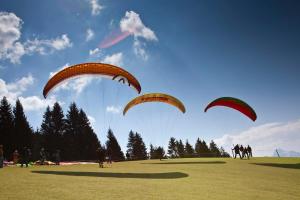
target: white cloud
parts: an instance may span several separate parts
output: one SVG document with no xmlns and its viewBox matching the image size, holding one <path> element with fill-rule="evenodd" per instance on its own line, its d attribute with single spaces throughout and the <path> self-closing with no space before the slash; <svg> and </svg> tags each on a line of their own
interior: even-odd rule
<svg viewBox="0 0 300 200">
<path fill-rule="evenodd" d="M 19 39 L 21 35 L 21 31 L 20 30 L 22 26 L 23 22 L 20 18 L 15 15 L 14 13 L 0 12 L 0 35 L 1 35 L 0 39 L 0 43 L 2 48 L 0 49 L 1 51 L 4 49 L 10 49 L 14 44 Z"/>
<path fill-rule="evenodd" d="M 89 53 L 90 56 L 95 57 L 100 57 L 102 53 L 102 51 L 98 48 L 93 49 L 95 50 L 90 50 Z"/>
<path fill-rule="evenodd" d="M 0 12 L 0 59 L 8 59 L 13 63 L 18 63 L 19 59 L 25 54 L 24 49 L 21 43 L 17 42 L 20 38 L 21 34 L 21 30 L 23 22 L 20 18 L 15 15 L 14 13 Z"/>
<path fill-rule="evenodd" d="M 32 75 L 30 73 L 27 77 L 23 77 L 15 82 L 13 83 L 11 83 L 7 84 L 7 89 L 11 91 L 19 91 L 17 92 L 21 93 L 27 90 L 28 86 L 32 85 L 34 83 L 34 79 Z"/>
<path fill-rule="evenodd" d="M 0 98 L 1 98 L 5 96 L 10 103 L 14 105 L 16 100 L 19 98 L 19 99 L 23 105 L 25 111 L 35 111 L 43 109 L 47 107 L 48 106 L 52 106 L 56 101 L 55 97 L 54 97 L 47 99 L 41 99 L 40 97 L 36 96 L 31 96 L 25 97 L 24 98 L 23 93 L 28 90 L 28 88 L 34 84 L 34 80 L 33 76 L 29 74 L 29 75 L 15 81 L 16 82 L 7 83 L 2 79 L 0 79 Z"/>
<path fill-rule="evenodd" d="M 79 95 L 92 81 L 96 79 L 97 78 L 96 77 L 89 75 L 85 75 L 87 76 L 83 76 L 72 78 L 74 79 L 69 79 L 59 84 L 53 91 L 56 92 L 60 90 L 70 90 L 75 91 L 76 95 Z M 122 65 L 123 61 L 123 54 L 121 53 L 117 53 L 109 56 L 104 57 L 104 59 L 100 62 L 116 65 Z M 58 69 L 54 72 L 50 72 L 49 77 L 51 77 L 55 75 L 56 73 L 69 66 L 69 63 L 66 63 L 66 64 Z M 100 50 L 99 49 L 95 49 L 95 50 L 90 51 L 90 55 L 94 55 L 99 54 Z M 98 80 L 100 78 L 98 77 L 97 77 Z"/>
<path fill-rule="evenodd" d="M 71 80 L 70 84 L 71 88 L 76 91 L 76 93 L 77 95 L 81 93 L 85 87 L 86 87 L 91 83 L 94 78 L 95 77 L 87 76 L 83 76 L 85 77 L 76 78 L 73 83 Z"/>
<path fill-rule="evenodd" d="M 6 96 L 9 102 L 13 102 L 25 91 L 26 91 L 29 86 L 33 84 L 34 80 L 34 78 L 30 74 L 27 76 L 22 78 L 11 83 L 7 83 L 2 79 L 0 79 L 0 97 Z"/>
<path fill-rule="evenodd" d="M 99 15 L 101 10 L 104 8 L 103 6 L 99 4 L 98 0 L 89 0 L 90 5 L 92 9 L 92 15 Z"/>
<path fill-rule="evenodd" d="M 26 54 L 23 44 L 19 43 L 21 42 L 17 42 L 15 43 L 13 48 L 8 50 L 6 56 L 3 57 L 3 59 L 9 59 L 11 63 L 15 64 L 19 64 L 20 62 L 21 57 Z"/>
<path fill-rule="evenodd" d="M 236 134 L 227 134 L 222 137 L 215 140 L 215 141 L 219 146 L 223 146 L 227 151 L 231 152 L 230 147 L 231 149 L 233 144 L 241 144 L 245 145 L 249 144 L 252 148 L 256 156 L 271 156 L 276 148 L 280 148 L 285 149 L 291 151 L 291 150 L 296 151 L 300 151 L 300 120 L 296 120 L 298 121 L 293 121 L 285 123 L 270 123 L 254 127 Z"/>
<path fill-rule="evenodd" d="M 140 18 L 139 14 L 138 14 L 133 11 L 126 11 L 125 16 L 121 19 L 120 23 L 120 27 L 122 32 L 128 32 L 136 37 L 141 37 L 147 40 L 152 41 L 156 41 L 158 40 L 154 32 L 149 28 L 144 25 Z"/>
<path fill-rule="evenodd" d="M 96 122 L 95 118 L 89 115 L 88 114 L 88 118 L 92 125 L 93 124 Z"/>
<path fill-rule="evenodd" d="M 22 97 L 22 96 L 18 98 L 21 102 L 23 106 L 25 111 L 31 111 L 42 110 L 46 108 L 48 106 L 53 106 L 55 102 L 57 102 L 56 98 L 52 96 L 52 97 L 45 99 L 41 99 L 40 97 L 36 96 Z"/>
<path fill-rule="evenodd" d="M 133 47 L 135 55 L 140 57 L 144 60 L 146 60 L 144 61 L 148 60 L 148 56 L 149 57 L 144 47 L 147 45 L 144 43 L 143 43 L 136 38 L 135 37 Z"/>
<path fill-rule="evenodd" d="M 56 87 L 53 91 L 56 92 L 60 90 L 71 90 L 75 91 L 76 95 L 79 95 L 83 90 L 86 87 L 96 78 L 88 75 L 87 76 L 83 76 L 72 78 L 74 79 L 69 79 L 63 82 Z M 66 64 L 58 69 L 54 72 L 50 72 L 49 77 L 51 77 L 63 69 L 70 66 L 69 63 L 66 63 Z"/>
<path fill-rule="evenodd" d="M 89 41 L 93 39 L 95 34 L 94 35 L 94 31 L 91 29 L 87 29 L 86 34 L 86 41 Z"/>
<path fill-rule="evenodd" d="M 34 53 L 38 53 L 42 55 L 52 53 L 55 51 L 62 50 L 69 47 L 73 46 L 70 40 L 66 34 L 64 34 L 60 37 L 54 39 L 44 40 L 40 40 L 36 38 L 32 40 L 28 40 L 23 43 L 19 41 L 21 37 L 21 30 L 23 21 L 13 13 L 0 12 L 0 60 L 9 60 L 11 63 L 16 64 L 20 63 L 20 59 L 25 55 L 30 55 Z"/>
<path fill-rule="evenodd" d="M 114 105 L 106 107 L 106 112 L 114 114 L 117 114 L 121 112 L 121 106 L 112 106 Z"/>
<path fill-rule="evenodd" d="M 60 37 L 58 37 L 54 39 L 46 40 L 40 40 L 36 38 L 33 40 L 29 40 L 24 43 L 24 46 L 27 54 L 38 53 L 42 55 L 46 55 L 47 54 L 52 53 L 55 51 L 62 50 L 69 47 L 72 47 L 72 44 L 70 40 L 66 34 L 64 34 Z"/>
<path fill-rule="evenodd" d="M 105 57 L 102 61 L 104 63 L 115 65 L 119 66 L 123 65 L 123 55 L 120 51 L 119 53 L 116 53 Z"/>
</svg>

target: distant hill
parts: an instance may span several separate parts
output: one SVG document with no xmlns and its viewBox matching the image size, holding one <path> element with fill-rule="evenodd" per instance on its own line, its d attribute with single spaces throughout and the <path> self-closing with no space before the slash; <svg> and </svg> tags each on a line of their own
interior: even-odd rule
<svg viewBox="0 0 300 200">
<path fill-rule="evenodd" d="M 287 151 L 279 148 L 278 150 L 277 148 L 278 154 L 279 152 L 280 157 L 300 157 L 300 152 L 292 151 Z M 276 150 L 274 150 L 273 156 L 276 157 L 278 156 L 276 152 Z"/>
</svg>

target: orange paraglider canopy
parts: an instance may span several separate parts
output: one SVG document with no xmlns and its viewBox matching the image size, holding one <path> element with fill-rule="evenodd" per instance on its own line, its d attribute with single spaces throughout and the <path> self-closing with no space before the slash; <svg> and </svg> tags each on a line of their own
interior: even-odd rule
<svg viewBox="0 0 300 200">
<path fill-rule="evenodd" d="M 60 83 L 68 79 L 83 75 L 96 75 L 108 77 L 112 79 L 125 84 L 127 82 L 128 86 L 133 87 L 139 94 L 141 91 L 141 87 L 137 79 L 131 74 L 125 70 L 119 67 L 113 65 L 101 63 L 81 63 L 83 64 L 79 64 L 68 67 L 62 70 L 57 73 L 52 77 L 50 79 L 46 84 L 43 91 L 44 98 L 46 98 L 49 92 L 56 86 Z"/>
</svg>

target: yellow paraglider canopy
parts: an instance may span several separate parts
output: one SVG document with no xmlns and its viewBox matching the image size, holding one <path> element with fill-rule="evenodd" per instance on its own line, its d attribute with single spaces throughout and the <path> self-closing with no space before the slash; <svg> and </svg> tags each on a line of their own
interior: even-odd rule
<svg viewBox="0 0 300 200">
<path fill-rule="evenodd" d="M 130 101 L 125 107 L 123 111 L 123 115 L 125 115 L 128 110 L 136 105 L 147 102 L 160 102 L 169 104 L 174 106 L 178 108 L 181 112 L 185 113 L 185 107 L 181 101 L 174 97 L 167 94 L 159 93 L 148 93 L 150 94 L 145 94 L 137 97 Z"/>
</svg>

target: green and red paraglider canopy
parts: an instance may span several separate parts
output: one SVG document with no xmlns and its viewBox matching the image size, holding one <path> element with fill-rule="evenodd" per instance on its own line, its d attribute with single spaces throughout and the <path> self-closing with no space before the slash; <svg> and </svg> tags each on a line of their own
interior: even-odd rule
<svg viewBox="0 0 300 200">
<path fill-rule="evenodd" d="M 206 111 L 212 107 L 217 106 L 223 106 L 231 108 L 239 111 L 254 121 L 257 119 L 257 116 L 254 110 L 248 104 L 241 100 L 236 98 L 230 97 L 223 97 L 216 99 L 207 105 L 207 106 L 204 111 L 206 112 Z"/>
</svg>

